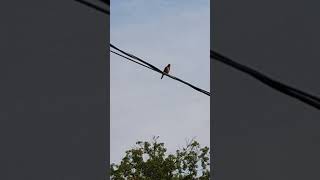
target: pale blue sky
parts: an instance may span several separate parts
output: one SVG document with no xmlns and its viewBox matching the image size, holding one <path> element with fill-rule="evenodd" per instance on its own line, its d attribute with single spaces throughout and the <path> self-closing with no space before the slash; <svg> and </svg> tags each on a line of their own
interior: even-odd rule
<svg viewBox="0 0 320 180">
<path fill-rule="evenodd" d="M 160 141 L 164 142 L 168 148 L 169 152 L 173 152 L 177 148 L 185 145 L 185 140 L 195 137 L 203 145 L 210 146 L 210 97 L 194 90 L 183 84 L 167 77 L 160 79 L 161 75 L 157 73 L 111 54 L 111 81 L 110 85 L 111 91 L 111 147 L 110 162 L 119 162 L 125 151 L 132 146 L 139 140 L 149 140 L 155 135 L 160 136 Z M 147 61 L 161 69 L 169 63 L 172 65 L 170 73 L 203 89 L 210 91 L 210 70 L 209 47 L 210 43 L 209 0 L 178 0 L 174 1 L 164 0 L 125 0 L 117 1 L 113 0 L 111 4 L 111 43 Z"/>
</svg>

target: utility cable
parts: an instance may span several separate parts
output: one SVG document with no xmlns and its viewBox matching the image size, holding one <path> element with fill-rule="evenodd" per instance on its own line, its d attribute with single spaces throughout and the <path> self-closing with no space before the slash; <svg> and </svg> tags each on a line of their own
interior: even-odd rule
<svg viewBox="0 0 320 180">
<path fill-rule="evenodd" d="M 122 50 L 111 44 L 110 43 L 110 47 L 115 49 L 123 54 L 139 61 L 147 65 L 149 69 L 151 69 L 161 74 L 163 74 L 173 79 L 185 84 L 194 89 L 209 96 L 210 96 L 210 92 L 206 91 L 191 84 L 187 82 L 176 77 L 169 74 L 164 73 L 158 68 L 142 59 L 135 56 Z M 127 57 L 126 59 L 128 59 Z"/>
<path fill-rule="evenodd" d="M 90 2 L 83 0 L 73 0 L 80 3 L 84 5 L 94 9 L 100 12 L 110 15 L 110 12 L 109 11 L 94 4 Z"/>
<path fill-rule="evenodd" d="M 297 89 L 289 86 L 277 81 L 272 79 L 265 75 L 259 72 L 248 67 L 238 63 L 225 56 L 222 55 L 216 52 L 211 50 L 210 53 L 210 57 L 216 60 L 234 68 L 249 75 L 270 87 L 279 91 L 287 95 L 295 98 L 318 109 L 320 109 L 320 98 Z"/>
</svg>

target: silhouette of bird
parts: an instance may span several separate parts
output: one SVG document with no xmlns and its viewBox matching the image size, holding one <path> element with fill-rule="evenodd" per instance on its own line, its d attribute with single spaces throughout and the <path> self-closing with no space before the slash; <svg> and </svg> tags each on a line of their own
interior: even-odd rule
<svg viewBox="0 0 320 180">
<path fill-rule="evenodd" d="M 161 80 L 163 78 L 164 74 L 164 73 L 169 74 L 170 68 L 170 64 L 169 64 L 164 68 L 163 72 L 164 72 L 162 75 Z"/>
</svg>

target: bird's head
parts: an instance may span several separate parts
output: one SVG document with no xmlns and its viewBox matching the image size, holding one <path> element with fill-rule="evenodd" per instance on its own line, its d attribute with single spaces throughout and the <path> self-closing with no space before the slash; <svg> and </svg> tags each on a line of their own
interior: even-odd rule
<svg viewBox="0 0 320 180">
<path fill-rule="evenodd" d="M 168 64 L 168 67 L 170 67 L 170 64 Z"/>
</svg>

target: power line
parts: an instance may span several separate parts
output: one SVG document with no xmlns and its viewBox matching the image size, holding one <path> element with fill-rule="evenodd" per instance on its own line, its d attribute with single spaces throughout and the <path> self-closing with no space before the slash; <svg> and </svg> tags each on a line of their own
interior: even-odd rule
<svg viewBox="0 0 320 180">
<path fill-rule="evenodd" d="M 131 61 L 145 67 L 150 69 L 153 70 L 155 70 L 150 67 L 136 61 L 125 56 L 118 53 L 114 51 L 110 50 L 110 52 L 115 54 L 121 57 Z"/>
<path fill-rule="evenodd" d="M 162 73 L 162 71 L 156 67 L 149 63 L 135 56 L 120 49 L 110 43 L 110 47 L 115 49 L 120 52 L 126 55 L 139 61 L 145 64 L 146 64 L 154 70 L 158 72 Z"/>
<path fill-rule="evenodd" d="M 109 6 L 110 6 L 110 0 L 98 0 L 104 3 Z"/>
<path fill-rule="evenodd" d="M 248 67 L 238 63 L 225 56 L 222 55 L 216 52 L 211 50 L 210 53 L 210 57 L 216 60 L 234 68 L 249 75 L 270 87 L 283 93 L 287 95 L 297 99 L 318 109 L 320 109 L 320 98 L 297 89 L 289 86 L 277 81 L 272 79 L 261 73 Z"/>
<path fill-rule="evenodd" d="M 206 91 L 191 84 L 174 76 L 164 73 L 158 68 L 151 64 L 145 61 L 140 58 L 137 57 L 122 50 L 111 44 L 110 43 L 110 47 L 115 49 L 120 52 L 124 54 L 145 64 L 147 65 L 143 65 L 139 63 L 134 61 L 134 62 L 139 64 L 152 70 L 161 74 L 163 74 L 173 79 L 185 84 L 194 89 L 209 96 L 210 96 L 210 92 Z M 124 56 L 117 53 L 117 55 L 118 55 L 127 59 L 131 61 L 133 61 L 133 60 L 129 58 Z M 113 53 L 116 53 L 111 50 L 109 50 Z"/>
<path fill-rule="evenodd" d="M 109 11 L 98 6 L 90 2 L 88 2 L 84 0 L 73 0 L 80 3 L 84 5 L 94 9 L 100 12 L 110 15 L 110 12 Z"/>
</svg>

